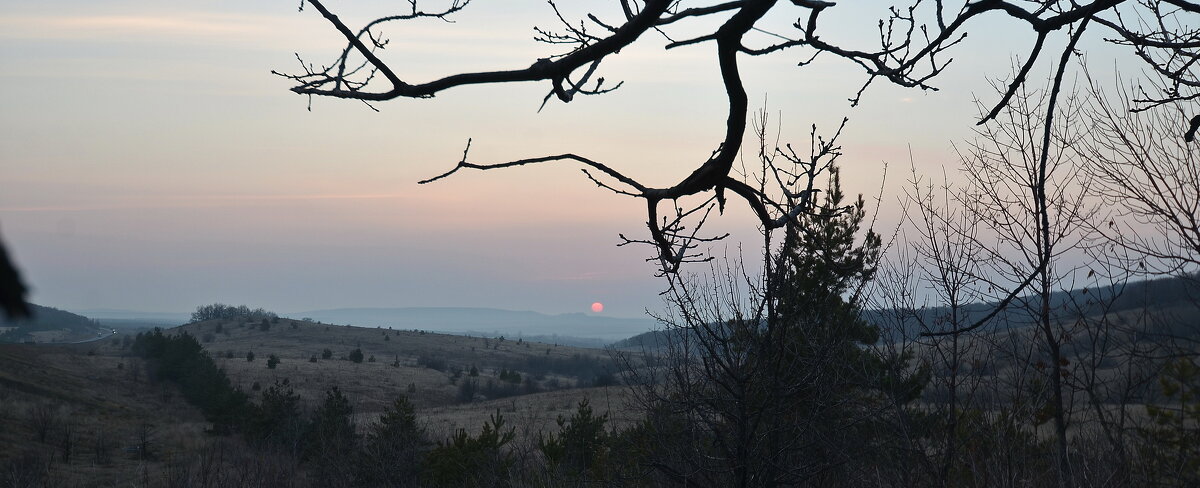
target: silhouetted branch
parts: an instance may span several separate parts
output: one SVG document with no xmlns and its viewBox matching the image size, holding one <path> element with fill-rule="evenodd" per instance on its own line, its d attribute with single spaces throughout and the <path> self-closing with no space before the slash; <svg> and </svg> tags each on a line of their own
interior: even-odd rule
<svg viewBox="0 0 1200 488">
<path fill-rule="evenodd" d="M 804 212 L 806 193 L 798 193 L 773 202 L 764 191 L 737 182 L 730 174 L 747 129 L 748 102 L 738 63 L 738 54 L 761 56 L 795 48 L 809 51 L 803 66 L 820 54 L 832 55 L 860 66 L 866 77 L 849 101 L 856 106 L 872 83 L 880 79 L 899 86 L 936 91 L 933 80 L 953 62 L 950 52 L 985 15 L 1023 28 L 1035 41 L 1016 75 L 1005 83 L 998 99 L 978 122 L 991 122 L 1027 82 L 1033 65 L 1043 59 L 1044 47 L 1057 32 L 1065 31 L 1072 51 L 1089 20 L 1117 34 L 1109 42 L 1129 48 L 1168 82 L 1157 93 L 1144 96 L 1144 108 L 1191 99 L 1200 93 L 1200 82 L 1194 74 L 1200 46 L 1200 30 L 1188 24 L 1200 8 L 1187 0 L 1117 0 L 1021 2 L 1014 0 L 978 0 L 951 7 L 943 0 L 914 0 L 909 6 L 891 6 L 883 19 L 878 19 L 878 37 L 863 47 L 840 41 L 826 31 L 823 13 L 841 5 L 822 0 L 744 0 L 685 7 L 671 0 L 620 1 L 619 22 L 590 13 L 577 20 L 569 19 L 554 1 L 548 3 L 560 27 L 553 29 L 534 27 L 535 40 L 566 50 L 532 60 L 527 67 L 496 71 L 465 71 L 421 83 L 409 82 L 379 55 L 390 43 L 375 31 L 382 23 L 426 18 L 447 20 L 470 4 L 468 0 L 452 0 L 439 10 L 421 10 L 413 0 L 407 13 L 377 18 L 354 32 L 319 0 L 307 0 L 345 39 L 347 44 L 332 64 L 319 67 L 302 61 L 300 74 L 280 74 L 298 83 L 291 90 L 299 94 L 336 97 L 371 102 L 404 98 L 426 98 L 459 86 L 547 80 L 550 86 L 542 105 L 555 98 L 565 103 L 580 95 L 608 94 L 622 84 L 604 85 L 601 62 L 641 39 L 642 34 L 654 28 L 668 39 L 666 49 L 711 42 L 714 46 L 728 110 L 724 133 L 710 158 L 697 162 L 673 187 L 649 188 L 611 166 L 572 153 L 524 159 L 488 165 L 460 161 L 453 169 L 420 183 L 440 180 L 462 169 L 498 169 L 567 159 L 588 166 L 585 176 L 604 189 L 646 200 L 648 229 L 662 259 L 676 263 L 689 251 L 671 245 L 672 237 L 657 213 L 658 203 L 710 192 L 720 212 L 725 209 L 727 189 L 743 199 L 764 226 L 773 227 Z M 795 31 L 791 36 L 767 32 L 757 25 L 771 10 L 795 9 Z M 752 31 L 770 34 L 776 42 L 760 47 L 747 46 L 745 36 Z M 719 26 L 709 30 L 686 29 L 699 19 L 718 19 Z M 679 27 L 689 34 L 675 41 L 664 30 Z M 599 175 L 615 179 L 620 185 L 606 184 Z M 1199 116 L 1186 133 L 1191 135 L 1200 124 Z M 1131 14 L 1139 19 L 1133 23 L 1126 20 Z"/>
</svg>

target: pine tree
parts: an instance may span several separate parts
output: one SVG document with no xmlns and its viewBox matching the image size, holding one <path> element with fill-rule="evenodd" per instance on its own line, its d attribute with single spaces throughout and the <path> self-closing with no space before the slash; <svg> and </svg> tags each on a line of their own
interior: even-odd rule
<svg viewBox="0 0 1200 488">
<path fill-rule="evenodd" d="M 879 339 L 878 331 L 861 318 L 857 291 L 873 277 L 881 248 L 880 236 L 862 228 L 867 215 L 861 198 L 847 205 L 836 167 L 831 167 L 827 189 L 820 200 L 785 225 L 781 242 L 767 254 L 762 282 L 754 284 L 749 300 L 738 294 L 737 271 L 709 282 L 713 288 L 698 292 L 693 284 L 677 281 L 673 297 L 680 317 L 671 330 L 670 370 L 664 373 L 671 386 L 649 386 L 651 411 L 682 412 L 667 416 L 650 415 L 643 430 L 645 443 L 669 441 L 678 444 L 662 449 L 647 445 L 668 478 L 718 486 L 766 486 L 845 481 L 855 476 L 853 469 L 874 453 L 868 430 L 879 427 L 872 417 L 886 401 L 896 400 L 895 390 L 904 390 L 904 402 L 913 399 L 924 383 L 924 375 L 888 376 L 904 358 L 884 358 L 869 347 Z"/>
<path fill-rule="evenodd" d="M 426 439 L 424 429 L 417 425 L 414 407 L 405 396 L 399 396 L 370 428 L 364 441 L 363 454 L 360 458 L 356 478 L 356 484 L 362 486 L 418 486 L 417 477 L 424 454 L 429 444 Z"/>
<path fill-rule="evenodd" d="M 306 433 L 305 456 L 313 466 L 313 475 L 320 486 L 331 486 L 334 481 L 341 483 L 352 478 L 353 460 L 357 451 L 358 437 L 356 426 L 352 419 L 353 409 L 348 400 L 335 385 L 331 390 L 327 390 L 325 399 L 319 408 L 315 411 Z"/>
</svg>

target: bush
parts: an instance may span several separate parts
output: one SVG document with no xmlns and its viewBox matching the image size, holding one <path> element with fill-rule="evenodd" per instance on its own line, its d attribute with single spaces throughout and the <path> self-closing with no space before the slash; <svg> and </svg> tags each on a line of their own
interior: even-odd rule
<svg viewBox="0 0 1200 488">
<path fill-rule="evenodd" d="M 608 437 L 604 428 L 609 415 L 595 416 L 587 398 L 579 402 L 576 412 L 568 419 L 560 415 L 557 419 L 559 430 L 558 435 L 551 434 L 544 437 L 540 434 L 538 440 L 539 450 L 543 453 L 550 465 L 563 474 L 573 478 L 584 477 L 594 479 L 601 478 L 608 454 L 607 443 Z"/>
<path fill-rule="evenodd" d="M 431 369 L 443 372 L 447 370 L 448 365 L 445 359 L 440 357 L 427 355 L 419 355 L 417 361 L 418 365 Z"/>
<path fill-rule="evenodd" d="M 355 363 L 363 363 L 364 356 L 360 348 L 357 348 L 350 352 L 348 359 Z"/>
<path fill-rule="evenodd" d="M 500 380 L 505 381 L 509 383 L 515 384 L 519 384 L 522 382 L 522 378 L 520 374 L 514 370 L 502 369 L 501 370 L 498 376 Z"/>
<path fill-rule="evenodd" d="M 255 356 L 253 352 L 252 351 L 248 351 L 246 358 L 247 362 L 253 362 L 255 358 Z"/>
<path fill-rule="evenodd" d="M 379 418 L 368 430 L 364 444 L 363 455 L 360 459 L 355 479 L 355 486 L 416 486 L 420 466 L 427 442 L 424 429 L 418 426 L 413 406 L 405 396 L 400 396 Z"/>
<path fill-rule="evenodd" d="M 352 462 L 357 441 L 356 427 L 352 419 L 353 410 L 348 400 L 336 386 L 327 392 L 324 402 L 315 412 L 306 434 L 306 446 L 305 458 L 309 460 L 317 486 L 333 486 L 335 481 L 344 481 L 353 479 Z"/>
<path fill-rule="evenodd" d="M 274 354 L 270 354 L 266 364 L 269 369 L 275 369 L 280 362 L 280 360 L 278 356 Z"/>
<path fill-rule="evenodd" d="M 460 383 L 457 391 L 456 400 L 460 403 L 468 403 L 472 401 L 479 390 L 479 386 L 477 380 L 467 380 Z"/>
<path fill-rule="evenodd" d="M 489 486 L 508 486 L 512 466 L 514 462 L 512 455 L 505 447 L 516 436 L 512 428 L 505 430 L 502 416 L 497 410 L 484 425 L 482 430 L 476 438 L 469 435 L 461 428 L 445 443 L 440 442 L 426 457 L 422 478 L 434 487 Z"/>
<path fill-rule="evenodd" d="M 326 359 L 327 360 L 332 358 L 333 354 L 333 352 L 329 349 L 327 348 L 323 350 L 322 355 L 322 359 Z"/>
<path fill-rule="evenodd" d="M 263 391 L 260 404 L 253 411 L 246 426 L 245 433 L 250 440 L 272 446 L 285 448 L 294 445 L 304 430 L 304 422 L 301 415 L 300 398 L 286 383 L 277 382 Z"/>
</svg>

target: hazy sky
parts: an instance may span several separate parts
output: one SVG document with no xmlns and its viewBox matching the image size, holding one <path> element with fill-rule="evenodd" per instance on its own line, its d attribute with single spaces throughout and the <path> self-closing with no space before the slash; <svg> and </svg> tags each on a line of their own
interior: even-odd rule
<svg viewBox="0 0 1200 488">
<path fill-rule="evenodd" d="M 65 309 L 124 308 L 151 311 L 189 311 L 199 304 L 222 301 L 285 312 L 356 306 L 482 306 L 553 313 L 587 311 L 591 302 L 602 301 L 607 315 L 634 316 L 662 307 L 647 248 L 616 247 L 618 233 L 645 236 L 643 202 L 599 191 L 572 166 L 523 168 L 506 172 L 464 173 L 430 186 L 415 182 L 450 168 L 472 136 L 472 160 L 485 163 L 571 151 L 609 164 L 651 185 L 667 186 L 688 173 L 714 149 L 724 129 L 724 99 L 711 44 L 664 51 L 662 39 L 651 36 L 604 63 L 603 76 L 626 83 L 618 92 L 537 109 L 549 86 L 545 83 L 459 88 L 426 100 L 400 100 L 378 104 L 379 114 L 356 102 L 328 99 L 307 100 L 286 90 L 291 84 L 268 71 L 297 69 L 296 52 L 312 62 L 328 62 L 342 45 L 336 32 L 311 9 L 297 13 L 298 2 L 1 1 L 0 6 L 0 231 L 33 289 L 32 301 Z M 854 110 L 845 102 L 864 78 L 855 66 L 829 57 L 798 70 L 799 52 L 746 61 L 745 79 L 750 97 L 783 117 L 783 140 L 806 145 L 809 124 L 829 127 L 849 115 L 843 165 L 849 191 L 875 194 L 885 161 L 891 164 L 882 221 L 895 222 L 896 197 L 908 174 L 909 146 L 920 170 L 935 171 L 957 164 L 950 144 L 970 135 L 975 97 L 995 100 L 985 80 L 1009 73 L 1009 49 L 1027 50 L 1028 37 L 994 28 L 976 30 L 931 94 L 877 84 Z M 428 21 L 390 27 L 387 58 L 404 79 L 421 81 L 460 70 L 520 68 L 555 50 L 531 41 L 533 25 L 553 26 L 545 3 L 511 1 L 474 4 L 453 24 Z M 737 205 L 712 228 L 734 230 L 734 239 L 719 246 L 735 254 L 741 239 L 752 256 L 757 239 L 745 208 Z M 397 2 L 329 2 L 351 25 L 390 12 Z M 831 31 L 850 41 L 873 34 L 874 22 L 847 16 L 829 18 Z M 879 18 L 883 5 L 855 15 Z M 772 19 L 782 33 L 791 18 Z"/>
</svg>

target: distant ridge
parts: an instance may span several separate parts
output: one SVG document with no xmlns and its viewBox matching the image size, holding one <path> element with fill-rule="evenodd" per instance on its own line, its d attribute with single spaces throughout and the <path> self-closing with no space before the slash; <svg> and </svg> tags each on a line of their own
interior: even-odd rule
<svg viewBox="0 0 1200 488">
<path fill-rule="evenodd" d="M 581 338 L 594 338 L 611 341 L 627 338 L 656 328 L 657 322 L 651 319 L 607 317 L 577 313 L 551 315 L 528 311 L 517 311 L 489 308 L 443 307 L 402 307 L 398 308 L 343 308 L 318 310 L 285 314 L 294 319 L 310 318 L 317 321 L 341 325 L 391 327 L 395 329 L 415 329 L 462 334 L 467 333 L 494 333 L 504 335 L 555 336 Z"/>
<path fill-rule="evenodd" d="M 0 321 L 0 338 L 0 342 L 22 342 L 31 338 L 29 333 L 47 331 L 66 331 L 71 334 L 91 335 L 97 328 L 97 324 L 89 318 L 78 314 L 50 307 L 33 304 L 29 304 L 32 313 L 30 318 L 16 320 L 5 318 Z"/>
<path fill-rule="evenodd" d="M 99 308 L 94 309 L 83 309 L 78 311 L 78 313 L 103 322 L 112 320 L 136 322 L 144 322 L 162 324 L 181 325 L 190 321 L 190 313 L 168 312 L 149 312 L 119 309 Z"/>
<path fill-rule="evenodd" d="M 1172 308 L 1190 309 L 1194 310 L 1200 307 L 1200 274 L 1178 277 L 1168 277 L 1128 282 L 1122 285 L 1108 285 L 1097 287 L 1087 287 L 1052 293 L 1049 298 L 1051 308 L 1057 311 L 1060 317 L 1091 316 L 1106 313 L 1112 314 L 1150 308 L 1161 310 Z M 870 322 L 880 324 L 895 320 L 896 316 L 905 316 L 903 327 L 909 336 L 924 332 L 919 324 L 920 320 L 928 324 L 936 323 L 936 318 L 948 315 L 949 309 L 945 307 L 931 307 L 902 313 L 895 310 L 872 309 L 863 311 L 863 317 Z M 1037 308 L 1038 296 L 1026 295 L 1017 298 L 1004 310 L 991 319 L 990 323 L 1003 328 L 1021 328 L 1031 325 L 1032 320 L 1029 310 Z M 997 303 L 974 303 L 962 306 L 960 310 L 962 324 L 969 324 L 984 317 L 996 307 Z"/>
<path fill-rule="evenodd" d="M 1148 309 L 1162 310 L 1173 309 L 1180 312 L 1180 320 L 1188 321 L 1190 317 L 1200 316 L 1200 275 L 1170 277 L 1128 282 L 1123 286 L 1102 286 L 1098 288 L 1083 288 L 1052 293 L 1050 299 L 1052 308 L 1072 311 L 1067 316 L 1074 314 L 1088 316 L 1103 313 L 1117 314 L 1121 312 Z M 918 316 L 926 323 L 934 323 L 936 318 L 948 314 L 949 309 L 945 307 L 931 307 L 919 310 L 898 311 L 894 309 L 869 309 L 861 311 L 863 319 L 878 325 L 888 324 L 895 326 L 895 317 L 903 316 L 903 330 L 890 329 L 891 335 L 884 334 L 883 341 L 895 340 L 903 336 L 912 337 L 924 331 L 913 316 Z M 989 322 L 998 327 L 1016 329 L 1031 325 L 1027 310 L 1037 297 L 1025 296 L 1017 299 Z M 655 350 L 665 348 L 673 334 L 659 328 L 612 343 L 613 348 L 635 350 Z M 996 307 L 996 303 L 974 303 L 965 305 L 959 310 L 964 324 L 983 318 Z M 1169 324 L 1164 332 L 1187 335 L 1196 335 L 1195 324 Z M 675 329 L 673 333 L 677 339 L 683 333 Z"/>
</svg>

